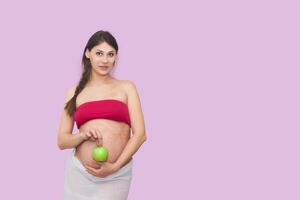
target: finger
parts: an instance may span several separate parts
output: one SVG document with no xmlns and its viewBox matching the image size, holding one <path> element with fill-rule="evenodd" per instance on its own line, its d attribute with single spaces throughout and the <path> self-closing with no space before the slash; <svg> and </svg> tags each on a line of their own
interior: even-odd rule
<svg viewBox="0 0 300 200">
<path fill-rule="evenodd" d="M 100 169 L 96 169 L 92 167 L 86 166 L 86 171 L 89 172 L 89 173 L 94 175 L 95 176 L 100 177 L 104 175 L 101 173 L 102 169 L 98 168 Z"/>
<path fill-rule="evenodd" d="M 97 146 L 103 146 L 103 142 L 102 139 L 97 139 L 96 142 Z M 99 162 L 101 162 L 100 160 Z"/>
<path fill-rule="evenodd" d="M 93 140 L 94 140 L 94 138 L 92 130 L 89 130 L 88 132 L 90 136 L 90 139 Z"/>
<path fill-rule="evenodd" d="M 91 137 L 91 135 L 88 131 L 86 135 L 89 137 Z"/>
<path fill-rule="evenodd" d="M 89 139 L 92 141 L 95 141 L 95 139 L 92 135 Z"/>
<path fill-rule="evenodd" d="M 85 168 L 90 171 L 94 173 L 96 173 L 95 168 L 85 165 Z"/>
<path fill-rule="evenodd" d="M 100 131 L 101 130 L 97 130 L 98 140 L 98 146 L 102 146 L 103 144 L 103 140 L 102 135 Z"/>
<path fill-rule="evenodd" d="M 98 138 L 102 138 L 102 136 L 100 130 L 96 129 L 96 133 L 98 137 Z"/>
<path fill-rule="evenodd" d="M 98 140 L 97 139 L 97 144 L 98 146 L 102 146 L 103 140 L 102 135 L 100 131 L 100 130 L 95 131 L 97 132 Z"/>
<path fill-rule="evenodd" d="M 86 169 L 87 172 L 95 176 L 96 176 L 98 175 L 94 172 L 88 169 Z"/>
<path fill-rule="evenodd" d="M 101 165 L 97 165 L 97 167 L 93 167 L 89 165 L 85 164 L 84 163 L 84 167 L 88 168 L 89 169 L 94 171 L 95 172 L 99 171 L 99 169 L 103 166 Z"/>
<path fill-rule="evenodd" d="M 96 134 L 95 130 L 91 130 L 91 132 L 94 138 L 97 138 L 97 134 Z"/>
<path fill-rule="evenodd" d="M 92 136 L 90 132 L 88 131 L 86 132 L 85 133 L 85 138 L 86 140 L 90 140 L 94 141 Z"/>
</svg>

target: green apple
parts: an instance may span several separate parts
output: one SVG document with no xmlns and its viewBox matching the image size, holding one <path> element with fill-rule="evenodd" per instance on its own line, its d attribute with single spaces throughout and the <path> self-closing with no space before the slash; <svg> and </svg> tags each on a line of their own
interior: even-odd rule
<svg viewBox="0 0 300 200">
<path fill-rule="evenodd" d="M 104 147 L 95 147 L 92 152 L 92 156 L 94 160 L 99 161 L 106 161 L 108 156 L 108 149 Z"/>
</svg>

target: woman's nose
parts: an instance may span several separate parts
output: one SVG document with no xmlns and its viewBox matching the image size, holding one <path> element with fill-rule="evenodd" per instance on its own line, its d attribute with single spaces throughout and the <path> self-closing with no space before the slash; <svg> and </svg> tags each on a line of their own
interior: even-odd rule
<svg viewBox="0 0 300 200">
<path fill-rule="evenodd" d="M 104 56 L 102 60 L 105 64 L 106 63 L 108 62 L 107 56 Z"/>
</svg>

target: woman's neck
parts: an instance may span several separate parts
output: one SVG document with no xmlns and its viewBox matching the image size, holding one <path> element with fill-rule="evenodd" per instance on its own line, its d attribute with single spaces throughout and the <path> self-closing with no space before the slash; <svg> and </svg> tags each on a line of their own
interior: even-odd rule
<svg viewBox="0 0 300 200">
<path fill-rule="evenodd" d="M 92 76 L 90 80 L 87 85 L 88 86 L 92 87 L 102 85 L 107 85 L 111 83 L 113 83 L 111 82 L 115 79 L 109 75 L 105 75 L 107 76 Z"/>
</svg>

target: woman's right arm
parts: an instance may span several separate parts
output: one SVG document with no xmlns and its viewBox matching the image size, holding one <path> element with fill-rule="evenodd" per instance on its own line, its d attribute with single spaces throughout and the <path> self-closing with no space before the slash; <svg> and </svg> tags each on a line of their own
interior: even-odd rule
<svg viewBox="0 0 300 200">
<path fill-rule="evenodd" d="M 87 140 L 95 141 L 98 146 L 103 144 L 102 143 L 102 137 L 100 131 L 97 129 L 92 129 L 74 134 L 72 134 L 74 123 L 73 117 L 70 117 L 67 113 L 63 106 L 63 111 L 61 115 L 61 119 L 59 129 L 57 141 L 57 146 L 58 144 L 59 149 L 63 150 L 64 149 L 74 148 L 76 147 L 84 141 Z M 64 106 L 73 96 L 75 92 L 76 87 L 71 87 L 67 92 L 64 99 Z"/>
<path fill-rule="evenodd" d="M 57 144 L 59 148 L 59 149 L 64 150 L 62 149 L 74 148 L 84 141 L 86 138 L 85 139 L 85 134 L 81 133 L 76 134 L 72 134 L 74 123 L 73 117 L 70 117 L 67 113 L 67 112 L 64 108 L 65 104 L 72 98 L 75 92 L 76 87 L 71 87 L 66 93 L 64 100 L 64 104 L 63 109 L 61 116 L 60 124 L 58 133 Z"/>
</svg>

